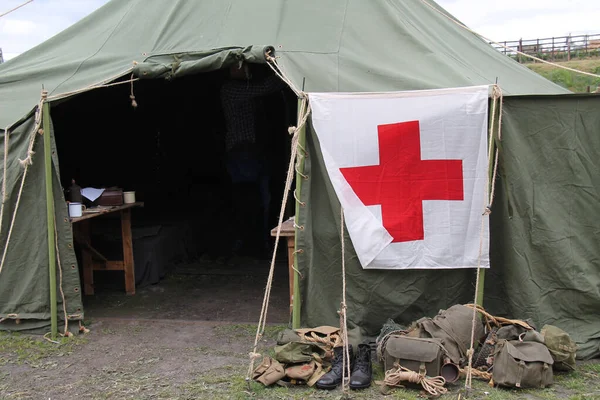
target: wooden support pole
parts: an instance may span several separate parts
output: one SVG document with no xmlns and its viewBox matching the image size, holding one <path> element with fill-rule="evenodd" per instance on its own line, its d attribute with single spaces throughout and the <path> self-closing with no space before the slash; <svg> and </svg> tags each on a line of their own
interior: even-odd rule
<svg viewBox="0 0 600 400">
<path fill-rule="evenodd" d="M 479 282 L 478 290 L 476 294 L 476 304 L 483 307 L 484 294 L 485 278 L 485 268 L 480 268 L 478 272 L 478 276 Z M 494 161 L 495 157 L 493 156 L 488 160 L 489 166 L 489 179 L 490 185 L 488 188 L 488 194 L 492 188 Z M 490 115 L 488 124 L 489 122 L 490 126 L 496 117 L 501 118 L 498 106 L 495 114 Z M 490 134 L 489 140 L 493 142 L 499 124 L 494 124 L 496 130 Z"/>
<path fill-rule="evenodd" d="M 298 252 L 295 252 L 294 257 L 294 278 L 293 303 L 292 324 L 292 328 L 296 329 L 300 328 L 301 301 L 299 280 L 298 265 Z M 305 155 L 302 148 L 305 148 L 306 138 L 306 130 L 304 125 L 298 132 L 298 147 L 296 183 L 296 196 L 299 200 L 301 197 L 301 191 L 303 178 L 301 174 L 304 169 L 305 159 Z M 299 227 L 299 217 L 301 205 L 296 200 L 295 209 L 295 225 Z M 296 227 L 295 242 L 295 249 L 298 250 L 298 241 L 299 229 Z M 298 109 L 298 125 L 300 122 L 300 112 L 302 100 L 299 98 Z"/>
<path fill-rule="evenodd" d="M 123 248 L 123 263 L 125 279 L 125 288 L 128 295 L 135 295 L 135 274 L 133 252 L 133 247 L 131 225 L 131 209 L 129 208 L 121 211 L 122 238 Z"/>
<path fill-rule="evenodd" d="M 54 217 L 55 214 L 53 192 L 52 177 L 52 161 L 50 115 L 50 111 L 48 102 L 44 102 L 42 111 L 43 125 L 43 142 L 44 146 L 45 178 L 46 199 L 47 217 L 48 254 L 49 268 L 50 309 L 51 317 L 51 336 L 52 340 L 56 340 L 58 331 L 57 326 L 57 303 L 56 270 L 55 232 Z"/>
</svg>

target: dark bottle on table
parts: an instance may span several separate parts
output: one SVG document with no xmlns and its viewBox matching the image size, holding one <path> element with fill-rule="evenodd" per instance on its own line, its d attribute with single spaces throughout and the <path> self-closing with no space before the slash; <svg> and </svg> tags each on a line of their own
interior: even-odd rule
<svg viewBox="0 0 600 400">
<path fill-rule="evenodd" d="M 70 187 L 69 188 L 69 193 L 68 200 L 71 202 L 81 203 L 83 202 L 83 198 L 81 192 L 81 187 L 77 185 L 74 179 L 72 179 L 72 183 Z"/>
</svg>

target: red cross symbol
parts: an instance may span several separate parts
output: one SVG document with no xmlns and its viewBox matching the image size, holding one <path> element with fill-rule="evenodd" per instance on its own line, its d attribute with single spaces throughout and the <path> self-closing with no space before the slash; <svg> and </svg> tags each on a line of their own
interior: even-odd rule
<svg viewBox="0 0 600 400">
<path fill-rule="evenodd" d="M 340 170 L 356 194 L 366 206 L 381 205 L 383 225 L 393 238 L 393 242 L 404 242 L 424 239 L 422 200 L 463 200 L 463 183 L 462 160 L 421 160 L 419 121 L 405 122 L 378 126 L 380 164 L 373 166 L 342 168 Z"/>
</svg>

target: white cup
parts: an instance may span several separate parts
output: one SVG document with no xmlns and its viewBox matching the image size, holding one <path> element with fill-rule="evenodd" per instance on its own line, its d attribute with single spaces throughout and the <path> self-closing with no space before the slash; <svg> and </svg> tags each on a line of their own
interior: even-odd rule
<svg viewBox="0 0 600 400">
<path fill-rule="evenodd" d="M 76 217 L 81 217 L 85 208 L 85 206 L 80 203 L 76 202 L 73 202 L 69 203 L 69 216 L 73 218 Z"/>
<path fill-rule="evenodd" d="M 135 191 L 129 191 L 123 193 L 124 201 L 125 204 L 130 204 L 135 203 Z"/>
</svg>

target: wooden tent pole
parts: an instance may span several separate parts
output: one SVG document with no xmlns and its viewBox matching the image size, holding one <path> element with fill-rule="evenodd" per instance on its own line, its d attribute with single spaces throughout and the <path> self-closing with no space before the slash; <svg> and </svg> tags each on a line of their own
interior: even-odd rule
<svg viewBox="0 0 600 400">
<path fill-rule="evenodd" d="M 480 268 L 478 274 L 479 285 L 478 290 L 476 294 L 476 305 L 483 307 L 484 292 L 485 278 L 485 268 Z M 489 179 L 490 185 L 487 190 L 492 190 L 491 186 L 493 181 L 494 159 L 492 155 L 488 161 L 489 165 Z M 489 124 L 493 123 L 494 118 L 496 118 L 495 111 L 495 107 L 493 107 L 494 112 L 490 116 Z M 488 140 L 493 141 L 494 139 L 495 132 L 491 132 L 491 134 Z M 501 115 L 498 115 L 498 118 L 501 118 Z"/>
<path fill-rule="evenodd" d="M 293 296 L 292 329 L 300 329 L 300 324 L 301 303 L 298 266 L 298 237 L 299 229 L 295 228 L 295 238 L 294 269 Z M 298 131 L 298 147 L 299 145 L 297 160 L 296 187 L 295 189 L 297 198 L 300 200 L 303 177 L 301 173 L 304 169 L 305 159 L 306 154 L 303 152 L 306 142 L 306 130 L 305 125 Z M 296 200 L 295 209 L 295 226 L 299 226 L 300 203 Z M 300 118 L 300 112 L 302 100 L 298 99 L 298 118 Z M 299 119 L 297 123 L 301 123 Z"/>
<path fill-rule="evenodd" d="M 485 278 L 485 270 L 484 268 L 480 268 L 478 273 L 479 275 L 479 285 L 477 294 L 476 299 L 476 304 L 479 306 L 483 307 L 484 290 Z"/>
<path fill-rule="evenodd" d="M 57 326 L 57 299 L 56 276 L 55 228 L 54 223 L 54 213 L 55 215 L 52 181 L 52 167 L 51 142 L 50 137 L 51 133 L 50 124 L 50 112 L 48 102 L 44 102 L 42 111 L 43 125 L 43 136 L 44 150 L 45 172 L 46 204 L 47 212 L 48 246 L 49 268 L 50 303 L 51 319 L 51 336 L 52 340 L 56 340 L 58 331 Z"/>
</svg>

